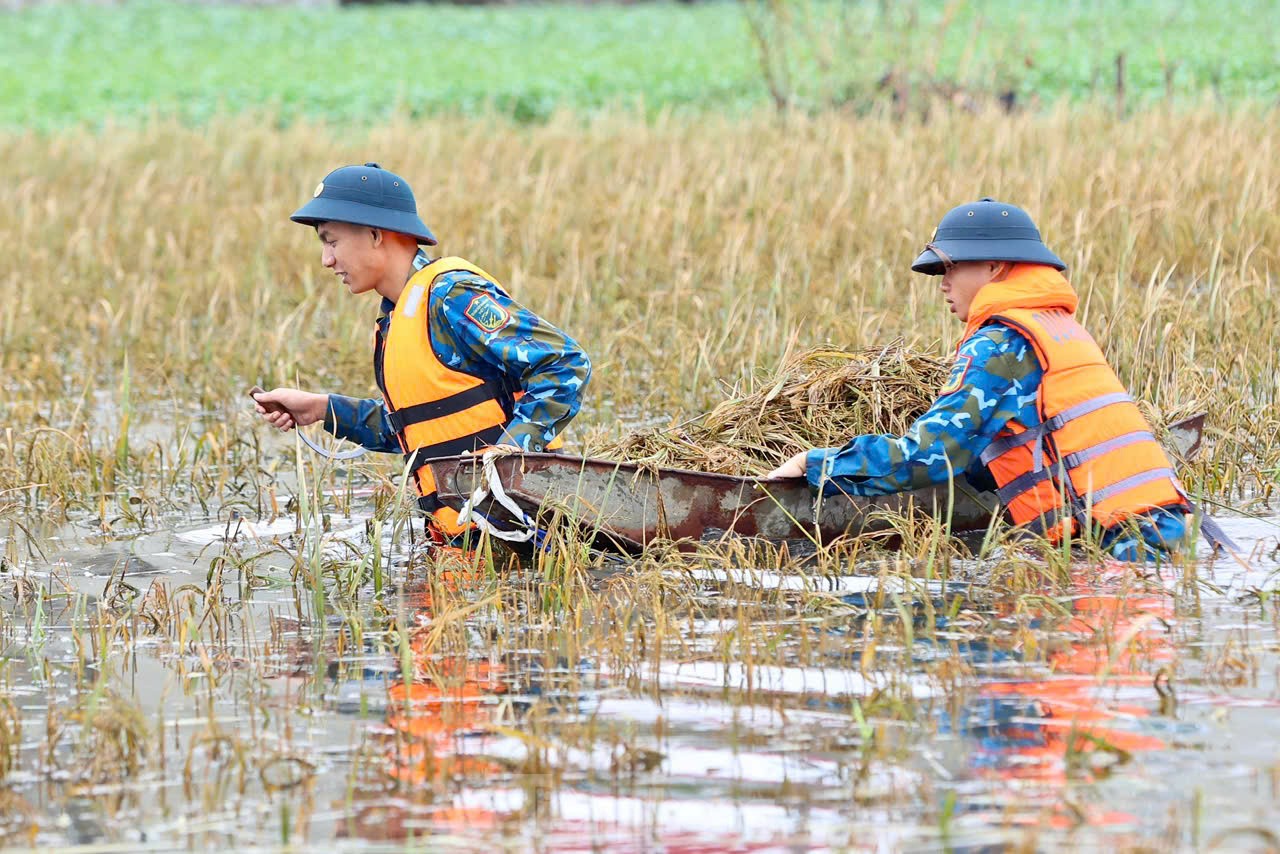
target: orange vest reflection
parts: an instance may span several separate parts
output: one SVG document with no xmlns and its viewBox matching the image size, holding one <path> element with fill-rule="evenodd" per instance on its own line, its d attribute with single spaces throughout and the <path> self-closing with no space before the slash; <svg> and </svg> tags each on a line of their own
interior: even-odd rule
<svg viewBox="0 0 1280 854">
<path fill-rule="evenodd" d="M 396 681 L 388 690 L 387 724 L 396 734 L 391 775 L 405 784 L 423 784 L 475 774 L 490 775 L 503 770 L 492 761 L 468 757 L 463 744 L 468 736 L 490 732 L 497 720 L 497 697 L 507 691 L 501 662 L 477 661 L 464 656 L 442 657 L 429 647 L 431 632 L 424 626 L 413 631 L 410 641 L 414 670 L 412 684 Z M 458 560 L 459 569 L 437 573 L 434 585 L 452 592 L 465 591 L 466 587 L 485 583 L 483 571 L 474 567 L 475 561 Z M 424 584 L 418 589 L 409 588 L 404 592 L 416 616 L 438 616 L 432 584 Z"/>
<path fill-rule="evenodd" d="M 492 731 L 499 719 L 499 698 L 508 691 L 501 662 L 475 661 L 463 656 L 443 657 L 430 648 L 430 625 L 420 618 L 434 616 L 438 609 L 432 593 L 442 585 L 451 591 L 464 590 L 469 583 L 483 581 L 483 571 L 474 569 L 440 572 L 436 566 L 434 583 L 423 583 L 405 590 L 413 626 L 410 642 L 414 671 L 410 685 L 399 679 L 389 686 L 386 718 L 387 734 L 383 767 L 402 797 L 388 798 L 386 792 L 376 793 L 371 804 L 358 808 L 354 818 L 338 828 L 339 836 L 353 836 L 372 841 L 394 841 L 424 834 L 422 809 L 428 809 L 431 832 L 447 831 L 450 827 L 474 831 L 499 827 L 504 815 L 493 810 L 433 803 L 441 785 L 489 781 L 506 770 L 498 761 L 468 754 L 468 744 Z M 469 563 L 458 553 L 458 566 Z"/>
<path fill-rule="evenodd" d="M 1098 590 L 1098 581 L 1073 572 L 1074 589 L 1094 589 L 1091 594 L 1073 600 L 1071 616 L 1048 636 L 1052 645 L 1045 658 L 1055 673 L 1048 679 L 986 683 L 977 702 L 968 704 L 959 730 L 977 743 L 969 762 L 981 777 L 1061 785 L 1069 779 L 1089 781 L 1103 778 L 1138 752 L 1164 749 L 1163 739 L 1135 730 L 1134 722 L 1148 718 L 1161 699 L 1153 685 L 1155 675 L 1175 657 L 1166 621 L 1173 613 L 1171 597 L 1163 594 L 1127 593 L 1111 594 Z M 1055 814 L 1047 822 L 1054 827 L 1069 827 L 1084 819 L 1094 825 L 1130 823 L 1132 815 L 1095 806 L 1084 806 L 1085 815 Z"/>
</svg>

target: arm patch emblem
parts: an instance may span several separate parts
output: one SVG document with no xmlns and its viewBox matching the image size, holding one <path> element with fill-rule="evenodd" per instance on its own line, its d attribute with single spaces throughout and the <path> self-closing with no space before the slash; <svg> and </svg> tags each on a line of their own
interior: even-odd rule
<svg viewBox="0 0 1280 854">
<path fill-rule="evenodd" d="M 969 369 L 972 363 L 972 355 L 959 355 L 955 362 L 948 380 L 940 389 L 939 396 L 944 396 L 955 392 L 962 388 Z"/>
<path fill-rule="evenodd" d="M 493 297 L 487 294 L 480 294 L 473 298 L 464 312 L 464 316 L 485 332 L 490 333 L 494 332 L 506 325 L 512 319 L 509 311 L 498 303 Z"/>
</svg>

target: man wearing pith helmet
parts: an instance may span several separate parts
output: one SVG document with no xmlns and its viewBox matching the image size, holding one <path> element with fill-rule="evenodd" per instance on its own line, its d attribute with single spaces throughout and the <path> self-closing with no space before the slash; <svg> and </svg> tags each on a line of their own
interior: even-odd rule
<svg viewBox="0 0 1280 854">
<path fill-rule="evenodd" d="M 774 477 L 804 477 L 824 494 L 885 495 L 943 482 L 955 474 L 988 470 L 1011 520 L 1057 541 L 1087 526 L 1101 533 L 1101 543 L 1120 559 L 1135 560 L 1174 549 L 1187 538 L 1191 505 L 1151 429 L 1088 332 L 1074 318 L 1079 299 L 1063 274 L 1066 265 L 1046 247 L 1031 217 L 1018 207 L 986 198 L 948 211 L 911 269 L 940 279 L 940 291 L 951 312 L 966 325 L 951 374 L 931 408 L 903 436 L 867 435 L 854 437 L 844 447 L 817 449 L 795 456 L 772 473 Z"/>
<path fill-rule="evenodd" d="M 455 513 L 439 503 L 427 459 L 503 445 L 534 453 L 559 448 L 561 432 L 577 413 L 592 370 L 587 356 L 571 337 L 516 302 L 490 274 L 458 257 L 432 258 L 424 248 L 438 243 L 418 214 L 414 195 L 405 179 L 372 163 L 335 169 L 315 188 L 314 197 L 291 216 L 292 221 L 314 227 L 322 246 L 322 262 L 356 295 L 375 291 L 382 299 L 375 330 L 373 368 L 383 399 L 364 399 L 284 388 L 255 395 L 260 415 L 282 430 L 322 421 L 326 431 L 375 451 L 405 453 L 419 493 L 419 506 L 432 515 L 434 532 L 442 542 L 462 532 Z"/>
</svg>

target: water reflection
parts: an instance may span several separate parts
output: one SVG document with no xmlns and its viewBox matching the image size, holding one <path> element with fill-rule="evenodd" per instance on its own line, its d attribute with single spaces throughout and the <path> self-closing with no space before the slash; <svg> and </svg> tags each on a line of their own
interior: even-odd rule
<svg viewBox="0 0 1280 854">
<path fill-rule="evenodd" d="M 1280 784 L 1275 602 L 1256 593 L 1275 588 L 1274 561 L 1248 574 L 1233 564 L 1199 564 L 1200 587 L 1182 572 L 1080 567 L 1059 599 L 1003 598 L 993 587 L 857 574 L 815 580 L 793 572 L 703 569 L 675 576 L 671 587 L 695 597 L 699 608 L 660 646 L 650 631 L 648 651 L 610 650 L 574 636 L 574 624 L 524 626 L 510 579 L 453 567 L 389 571 L 386 598 L 344 601 L 345 612 L 299 597 L 282 568 L 271 587 L 238 587 L 233 573 L 210 602 L 187 579 L 202 580 L 206 564 L 166 539 L 142 551 L 168 573 L 186 567 L 162 599 L 152 595 L 150 570 L 134 599 L 105 597 L 101 555 L 72 555 L 55 569 L 92 599 L 50 599 L 37 619 L 29 597 L 4 603 L 5 689 L 23 721 L 18 763 L 0 789 L 0 834 L 17 843 L 136 842 L 137 836 L 192 844 L 340 838 L 348 845 L 424 842 L 432 846 L 652 850 L 945 847 L 1039 845 L 1195 847 L 1232 828 L 1274 825 Z M 58 707 L 110 709 L 111 691 L 140 704 L 148 734 L 164 733 L 137 773 L 125 766 L 112 788 L 85 772 L 114 755 Z M 108 637 L 94 629 L 99 600 L 114 615 Z M 43 728 L 61 716 L 70 725 L 51 736 Z M 594 662 L 555 659 L 568 647 Z M 118 558 L 130 577 L 139 562 Z M 79 639 L 68 629 L 79 610 Z"/>
<path fill-rule="evenodd" d="M 1114 805 L 1070 797 L 1068 784 L 1094 784 L 1106 779 L 1139 755 L 1167 749 L 1166 725 L 1152 725 L 1152 715 L 1173 714 L 1176 701 L 1167 679 L 1178 659 L 1171 627 L 1175 617 L 1174 598 L 1162 589 L 1144 591 L 1132 567 L 1114 566 L 1100 571 L 1077 569 L 1072 575 L 1073 596 L 1065 600 L 1066 613 L 1048 607 L 1032 610 L 1026 632 L 1008 632 L 1002 649 L 982 655 L 969 650 L 975 666 L 993 673 L 1020 663 L 1032 673 L 1023 678 L 982 679 L 974 693 L 954 715 L 943 713 L 939 731 L 960 736 L 965 757 L 961 779 L 984 783 L 981 796 L 957 804 L 969 819 L 1015 826 L 1025 824 L 1065 830 L 1080 826 L 1116 829 L 1107 838 L 1114 844 L 1138 842 L 1125 829 L 1140 823 L 1140 817 Z"/>
</svg>

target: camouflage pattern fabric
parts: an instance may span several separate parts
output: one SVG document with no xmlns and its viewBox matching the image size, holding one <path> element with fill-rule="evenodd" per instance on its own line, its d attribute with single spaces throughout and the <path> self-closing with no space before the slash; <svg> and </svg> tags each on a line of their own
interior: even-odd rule
<svg viewBox="0 0 1280 854">
<path fill-rule="evenodd" d="M 1029 341 L 1008 327 L 993 323 L 963 342 L 946 384 L 928 411 L 915 421 L 905 436 L 867 435 L 854 437 L 844 447 L 816 449 L 808 454 L 805 473 L 812 488 L 828 495 L 880 496 L 907 491 L 946 481 L 954 474 L 965 472 L 979 478 L 988 477 L 980 460 L 981 453 L 1011 420 L 1029 428 L 1041 423 L 1036 401 L 1043 374 Z M 1105 532 L 1101 543 L 1118 559 L 1132 562 L 1153 559 L 1179 547 L 1187 539 L 1187 519 L 1184 513 L 1157 509 Z"/>
<path fill-rule="evenodd" d="M 590 380 L 591 366 L 588 357 L 572 338 L 514 301 L 496 284 L 469 272 L 455 271 L 442 274 L 432 284 L 428 303 L 432 348 L 445 366 L 488 379 L 504 380 L 525 393 L 515 404 L 514 415 L 502 440 L 528 451 L 542 451 L 580 410 L 583 391 Z M 401 452 L 382 400 L 330 395 L 330 409 L 323 427 L 332 434 L 378 452 Z M 383 299 L 378 324 L 385 334 L 394 302 Z M 421 249 L 415 261 L 415 271 L 424 268 L 431 260 Z"/>
<path fill-rule="evenodd" d="M 811 486 L 829 495 L 845 493 L 860 496 L 888 495 L 940 483 L 973 467 L 981 467 L 979 455 L 1011 419 L 1029 427 L 1041 423 L 1035 400 L 1043 374 L 1029 342 L 1018 333 L 998 324 L 982 328 L 961 345 L 947 383 L 928 411 L 915 421 L 904 437 L 881 434 L 857 436 L 842 447 L 811 450 L 807 458 L 806 473 Z"/>
<path fill-rule="evenodd" d="M 1161 508 L 1136 517 L 1127 524 L 1118 526 L 1106 531 L 1102 538 L 1102 545 L 1116 559 L 1128 562 L 1140 562 L 1158 560 L 1164 555 L 1181 547 L 1188 537 L 1188 518 L 1186 514 Z"/>
</svg>

